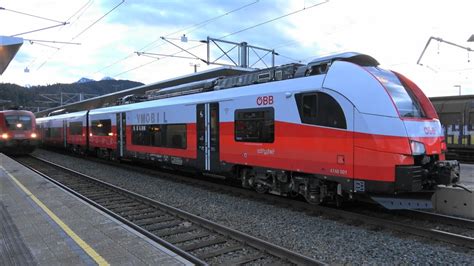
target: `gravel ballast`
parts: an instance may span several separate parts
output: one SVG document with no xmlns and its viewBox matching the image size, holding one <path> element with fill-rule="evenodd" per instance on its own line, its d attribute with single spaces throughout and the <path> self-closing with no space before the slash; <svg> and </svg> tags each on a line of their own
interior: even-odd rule
<svg viewBox="0 0 474 266">
<path fill-rule="evenodd" d="M 342 222 L 320 217 L 259 201 L 234 196 L 217 192 L 212 192 L 207 189 L 127 170 L 74 157 L 43 150 L 37 150 L 32 154 L 40 157 L 143 195 L 230 227 L 327 263 L 336 264 L 347 263 L 362 264 L 461 264 L 472 265 L 474 261 L 474 251 L 441 242 L 434 242 L 426 239 L 403 235 L 385 230 L 372 229 L 366 226 L 353 226 Z"/>
</svg>

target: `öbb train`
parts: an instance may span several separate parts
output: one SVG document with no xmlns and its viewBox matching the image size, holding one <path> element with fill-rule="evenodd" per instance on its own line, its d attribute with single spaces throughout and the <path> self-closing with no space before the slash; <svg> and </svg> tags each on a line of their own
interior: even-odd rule
<svg viewBox="0 0 474 266">
<path fill-rule="evenodd" d="M 46 117 L 37 119 L 43 143 L 80 152 L 93 152 L 102 157 L 121 160 L 141 160 L 168 167 L 179 168 L 190 168 L 207 175 L 238 179 L 243 186 L 260 192 L 291 196 L 303 196 L 309 203 L 337 202 L 359 198 L 378 199 L 382 196 L 397 199 L 406 194 L 433 191 L 438 184 L 449 185 L 459 180 L 459 162 L 445 160 L 446 144 L 439 119 L 430 101 L 414 83 L 401 74 L 379 68 L 377 60 L 367 55 L 352 52 L 316 59 L 307 65 L 292 64 L 261 70 L 242 75 L 210 79 L 149 92 L 147 101 Z"/>
<path fill-rule="evenodd" d="M 35 115 L 29 111 L 19 110 L 5 110 L 0 112 L 0 151 L 7 154 L 18 155 L 30 153 L 35 150 L 38 143 L 38 139 L 36 131 Z"/>
</svg>

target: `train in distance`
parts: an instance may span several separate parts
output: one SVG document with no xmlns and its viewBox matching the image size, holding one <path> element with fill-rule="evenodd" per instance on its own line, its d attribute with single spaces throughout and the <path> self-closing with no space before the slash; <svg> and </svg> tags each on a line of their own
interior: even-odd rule
<svg viewBox="0 0 474 266">
<path fill-rule="evenodd" d="M 416 84 L 400 73 L 380 68 L 377 60 L 368 55 L 350 52 L 317 59 L 307 64 L 290 64 L 233 76 L 215 78 L 152 91 L 139 102 L 39 118 L 37 122 L 43 145 L 55 146 L 81 153 L 87 152 L 115 160 L 138 160 L 164 167 L 180 169 L 187 168 L 205 175 L 223 177 L 239 181 L 243 187 L 253 189 L 260 193 L 269 193 L 292 197 L 302 197 L 312 204 L 339 203 L 354 200 L 373 200 L 389 208 L 429 208 L 431 204 L 420 205 L 418 196 L 433 193 L 438 185 L 453 185 L 459 180 L 459 162 L 445 159 L 447 148 L 441 124 L 435 109 L 428 98 Z"/>
<path fill-rule="evenodd" d="M 25 110 L 4 110 L 0 112 L 0 152 L 15 155 L 21 155 L 30 153 L 34 151 L 38 144 L 38 137 L 36 131 L 35 117 L 33 113 Z"/>
</svg>

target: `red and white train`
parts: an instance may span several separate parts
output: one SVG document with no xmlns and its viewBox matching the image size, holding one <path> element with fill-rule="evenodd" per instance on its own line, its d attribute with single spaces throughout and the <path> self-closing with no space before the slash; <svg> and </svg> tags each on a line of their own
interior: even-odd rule
<svg viewBox="0 0 474 266">
<path fill-rule="evenodd" d="M 16 155 L 31 153 L 36 147 L 38 143 L 36 128 L 35 118 L 34 114 L 28 111 L 20 110 L 5 110 L 0 112 L 0 152 L 11 154 L 18 154 Z"/>
<path fill-rule="evenodd" d="M 430 101 L 414 83 L 401 74 L 379 68 L 376 60 L 370 56 L 356 53 L 345 53 L 318 59 L 306 65 L 293 64 L 258 71 L 248 74 L 191 83 L 161 90 L 154 94 L 154 100 L 47 117 L 37 119 L 43 143 L 81 151 L 92 151 L 102 157 L 148 161 L 177 168 L 189 167 L 205 174 L 239 179 L 244 187 L 253 188 L 258 191 L 284 195 L 303 195 L 310 203 L 316 203 L 368 196 L 397 197 L 406 193 L 432 191 L 438 184 L 451 185 L 459 180 L 459 163 L 445 160 L 446 145 L 438 117 Z"/>
</svg>

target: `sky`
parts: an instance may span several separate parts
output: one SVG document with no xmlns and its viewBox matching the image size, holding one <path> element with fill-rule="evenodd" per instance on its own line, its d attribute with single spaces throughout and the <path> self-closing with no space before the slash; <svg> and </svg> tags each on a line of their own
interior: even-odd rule
<svg viewBox="0 0 474 266">
<path fill-rule="evenodd" d="M 207 59 L 207 46 L 200 41 L 209 37 L 237 43 L 244 42 L 254 46 L 275 50 L 279 55 L 275 57 L 276 65 L 299 62 L 307 63 L 321 56 L 350 51 L 369 54 L 381 62 L 381 67 L 400 72 L 414 81 L 429 96 L 458 95 L 460 85 L 462 94 L 474 94 L 474 53 L 437 41 L 432 41 L 421 60 L 422 65 L 416 64 L 420 54 L 431 36 L 474 49 L 474 42 L 466 42 L 474 32 L 472 13 L 474 1 L 398 0 L 235 0 L 231 1 L 205 0 L 174 1 L 170 0 L 126 0 L 121 4 L 122 0 L 71 0 L 67 1 L 51 0 L 0 0 L 0 25 L 0 35 L 23 37 L 25 41 L 19 52 L 0 78 L 0 82 L 29 86 L 62 83 L 73 83 L 83 77 L 99 80 L 105 77 L 138 81 L 146 84 L 193 73 L 196 63 L 198 72 L 220 66 L 208 65 L 200 60 L 150 55 L 159 54 L 192 57 L 175 46 L 186 49 L 196 57 Z M 211 45 L 211 60 L 217 59 L 221 54 L 217 45 Z M 25 34 L 21 33 L 58 25 L 68 21 L 67 25 Z M 31 42 L 27 40 L 61 41 L 81 44 L 65 44 L 45 42 Z M 49 20 L 23 15 L 16 12 L 21 12 L 45 18 Z M 181 42 L 180 37 L 185 33 L 189 42 Z M 222 49 L 227 50 L 233 46 L 220 43 Z M 250 64 L 255 63 L 257 57 L 252 53 Z M 232 63 L 224 57 L 217 62 Z M 265 68 L 264 64 L 258 62 L 254 67 Z M 138 57 L 136 51 L 149 53 Z M 268 54 L 265 58 L 266 65 L 270 64 Z M 236 48 L 230 53 L 235 55 Z M 259 51 L 260 56 L 266 53 Z"/>
</svg>

